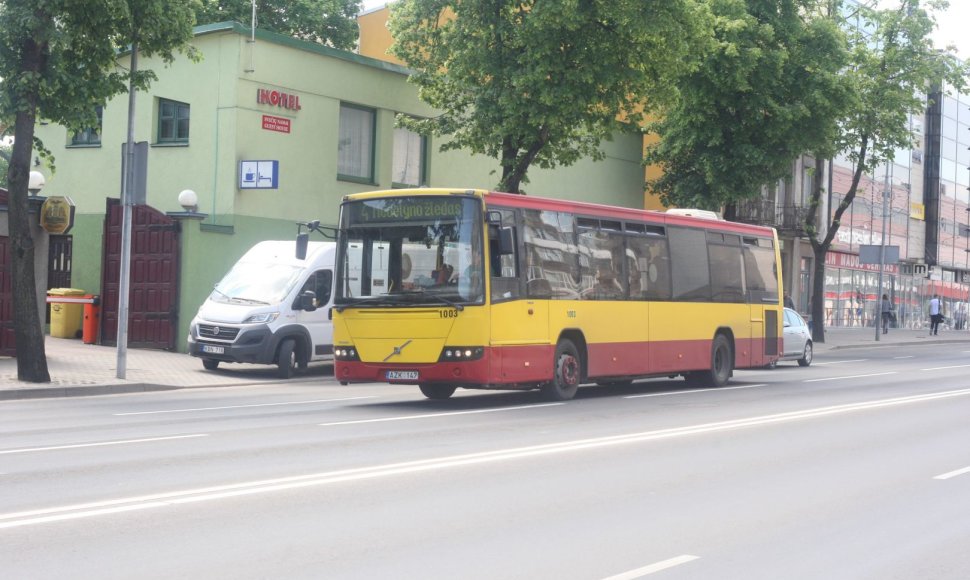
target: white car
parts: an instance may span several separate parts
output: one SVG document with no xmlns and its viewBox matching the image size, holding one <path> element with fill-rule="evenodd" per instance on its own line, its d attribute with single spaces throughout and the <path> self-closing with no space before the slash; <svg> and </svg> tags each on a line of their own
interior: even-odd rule
<svg viewBox="0 0 970 580">
<path fill-rule="evenodd" d="M 783 352 L 779 360 L 797 360 L 798 364 L 803 367 L 809 366 L 813 359 L 813 346 L 811 333 L 806 322 L 799 313 L 789 308 L 784 308 L 783 335 Z M 768 368 L 773 368 L 776 363 L 771 363 Z"/>
</svg>

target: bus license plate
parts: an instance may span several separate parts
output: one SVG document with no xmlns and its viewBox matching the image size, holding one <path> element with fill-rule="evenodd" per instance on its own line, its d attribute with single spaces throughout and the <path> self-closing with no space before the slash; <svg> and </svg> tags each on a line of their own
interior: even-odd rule
<svg viewBox="0 0 970 580">
<path fill-rule="evenodd" d="M 386 371 L 386 380 L 416 380 L 420 377 L 418 371 L 396 371 L 392 370 L 390 371 Z"/>
<path fill-rule="evenodd" d="M 202 352 L 214 354 L 224 354 L 225 350 L 225 347 L 221 346 L 206 345 L 202 345 Z"/>
</svg>

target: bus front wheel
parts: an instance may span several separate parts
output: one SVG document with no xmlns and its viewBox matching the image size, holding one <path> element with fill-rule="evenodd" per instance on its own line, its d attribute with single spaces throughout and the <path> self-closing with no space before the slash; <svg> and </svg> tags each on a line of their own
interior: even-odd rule
<svg viewBox="0 0 970 580">
<path fill-rule="evenodd" d="M 706 371 L 695 371 L 687 374 L 686 378 L 690 384 L 698 386 L 707 386 L 717 388 L 725 386 L 728 382 L 733 372 L 733 355 L 731 345 L 726 336 L 722 334 L 717 334 L 712 343 L 711 352 L 710 369 Z"/>
<path fill-rule="evenodd" d="M 441 400 L 450 398 L 456 390 L 455 386 L 436 384 L 420 384 L 419 387 L 421 391 L 427 398 L 435 400 Z"/>
<path fill-rule="evenodd" d="M 581 374 L 581 364 L 577 350 L 572 341 L 564 340 L 557 345 L 554 357 L 554 375 L 551 381 L 542 386 L 541 390 L 544 397 L 549 400 L 560 401 L 572 399 L 578 390 Z"/>
</svg>

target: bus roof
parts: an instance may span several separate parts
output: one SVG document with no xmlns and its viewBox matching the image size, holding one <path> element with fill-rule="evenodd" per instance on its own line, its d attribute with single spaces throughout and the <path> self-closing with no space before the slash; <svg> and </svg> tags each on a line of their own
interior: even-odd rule
<svg viewBox="0 0 970 580">
<path fill-rule="evenodd" d="M 385 197 L 394 197 L 412 195 L 464 195 L 484 198 L 487 204 L 493 204 L 501 206 L 575 213 L 588 216 L 621 220 L 636 220 L 662 224 L 690 226 L 729 232 L 767 237 L 774 237 L 773 228 L 681 214 L 681 212 L 664 212 L 607 205 L 589 202 L 558 199 L 465 188 L 408 188 L 374 191 L 345 195 L 344 202 L 349 201 Z"/>
</svg>

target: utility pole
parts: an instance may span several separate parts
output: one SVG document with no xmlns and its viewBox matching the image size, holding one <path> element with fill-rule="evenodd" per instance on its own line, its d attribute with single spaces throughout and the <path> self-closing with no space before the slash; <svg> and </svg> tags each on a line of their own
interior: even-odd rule
<svg viewBox="0 0 970 580">
<path fill-rule="evenodd" d="M 880 333 L 883 322 L 882 304 L 883 286 L 883 281 L 885 265 L 887 218 L 890 217 L 889 209 L 891 197 L 890 184 L 890 176 L 889 169 L 891 161 L 887 161 L 885 170 L 884 189 L 882 193 L 882 232 L 881 236 L 877 300 L 878 308 L 874 323 L 875 333 L 875 340 L 880 342 Z"/>
<path fill-rule="evenodd" d="M 118 305 L 117 352 L 116 378 L 126 379 L 128 330 L 130 279 L 132 209 L 133 203 L 135 163 L 134 128 L 136 97 L 136 89 L 133 78 L 137 70 L 137 60 L 138 44 L 133 42 L 131 49 L 127 133 L 126 157 L 122 188 L 122 211 L 123 209 Z"/>
</svg>

